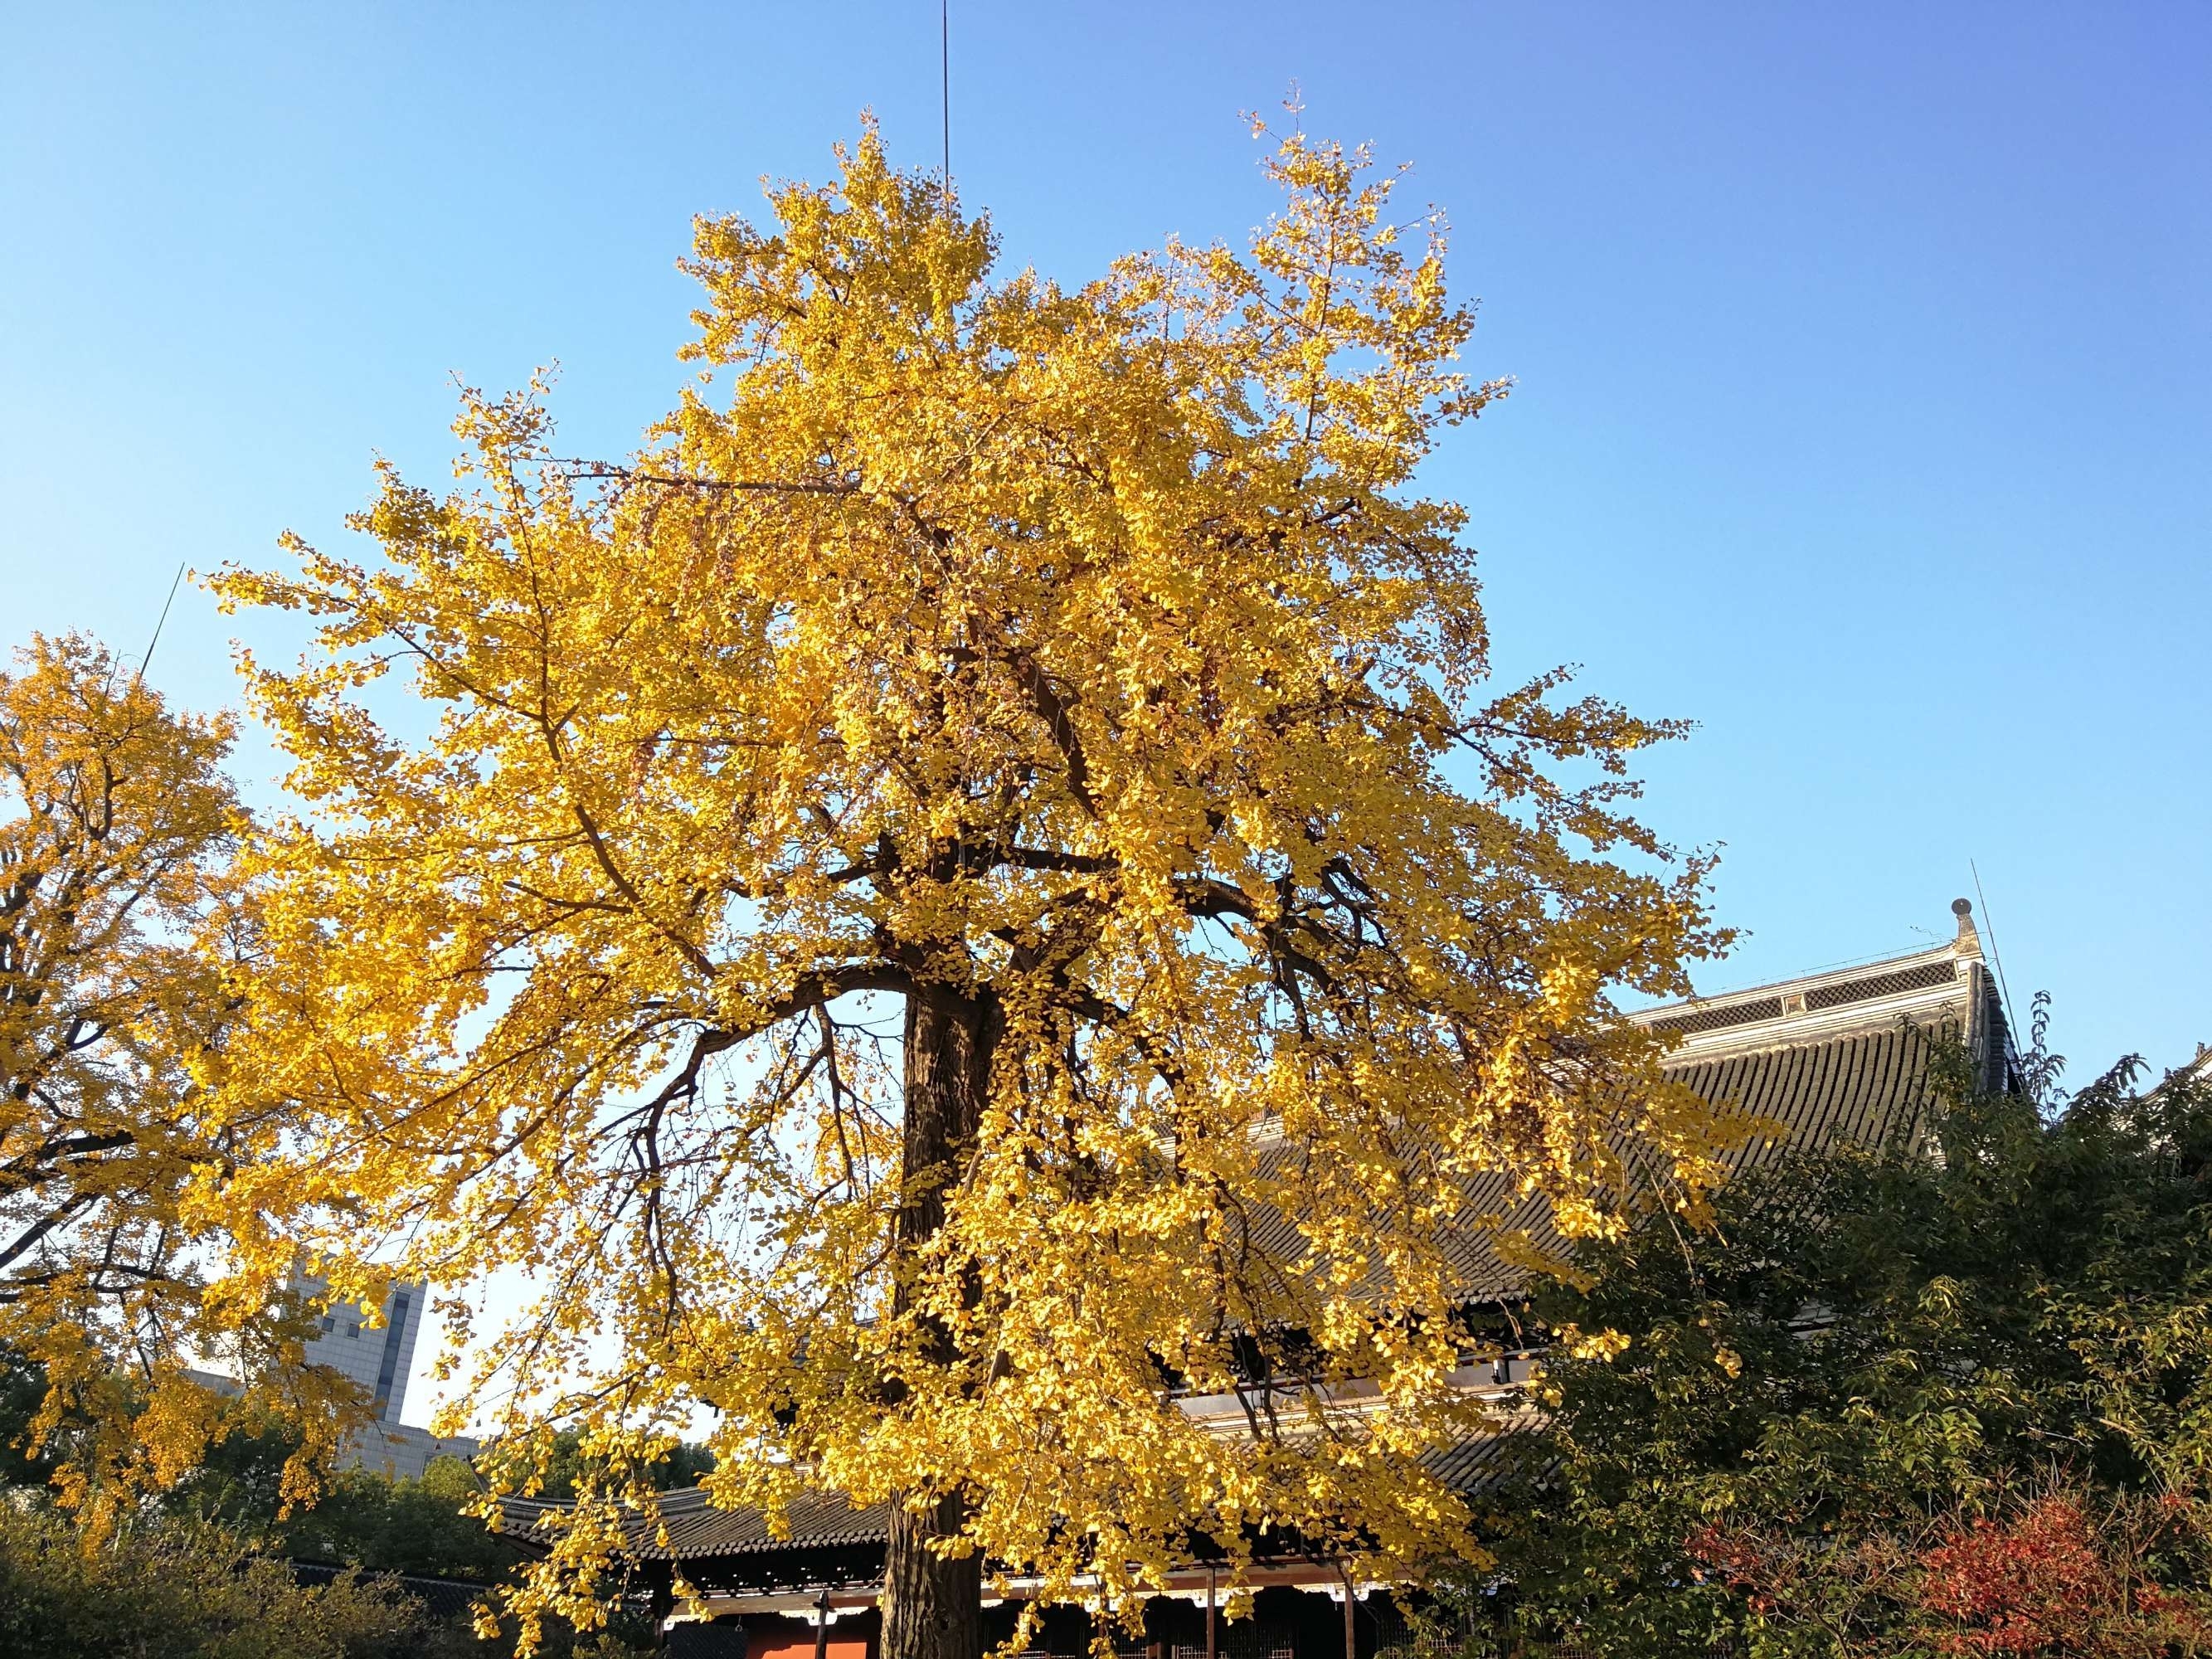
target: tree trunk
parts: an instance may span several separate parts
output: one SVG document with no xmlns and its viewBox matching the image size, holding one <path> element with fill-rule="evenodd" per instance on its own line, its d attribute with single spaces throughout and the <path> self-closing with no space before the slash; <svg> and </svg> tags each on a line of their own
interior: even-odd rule
<svg viewBox="0 0 2212 1659">
<path fill-rule="evenodd" d="M 908 997 L 904 1033 L 904 1116 L 902 1149 L 907 1188 L 896 1223 L 899 1255 L 908 1259 L 943 1225 L 945 1188 L 955 1180 L 978 1131 L 1000 1023 L 994 1000 L 965 997 L 939 988 L 917 988 Z M 963 1495 L 957 1490 L 945 1492 L 921 1515 L 895 1504 L 886 1552 L 882 1604 L 881 1659 L 981 1659 L 981 1562 L 979 1554 L 948 1559 L 928 1547 L 929 1539 L 957 1535 L 967 1510 Z M 953 1358 L 950 1338 L 939 1336 L 933 1358 L 948 1364 Z M 906 1307 L 909 1294 L 903 1282 L 894 1295 L 895 1311 Z"/>
<path fill-rule="evenodd" d="M 885 1558 L 881 1643 L 882 1659 L 978 1659 L 982 1650 L 981 1623 L 981 1561 L 978 1553 L 952 1559 L 928 1549 L 928 1538 L 957 1533 L 965 1509 L 957 1493 L 941 1498 L 931 1513 L 916 1516 L 901 1506 L 894 1508 Z"/>
</svg>

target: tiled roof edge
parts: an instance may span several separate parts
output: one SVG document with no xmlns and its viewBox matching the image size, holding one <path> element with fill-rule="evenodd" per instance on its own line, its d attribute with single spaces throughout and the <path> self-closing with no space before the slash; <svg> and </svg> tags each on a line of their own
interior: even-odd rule
<svg viewBox="0 0 2212 1659">
<path fill-rule="evenodd" d="M 1638 1012 L 1628 1018 L 1639 1024 L 1679 1037 L 1670 1064 L 1682 1066 L 1743 1053 L 1806 1044 L 1910 1018 L 1917 1024 L 1950 1023 L 1972 1042 L 1981 1036 L 1976 993 L 1981 972 L 1981 945 L 1964 899 L 1953 905 L 1959 927 L 1956 939 L 1942 945 Z"/>
</svg>

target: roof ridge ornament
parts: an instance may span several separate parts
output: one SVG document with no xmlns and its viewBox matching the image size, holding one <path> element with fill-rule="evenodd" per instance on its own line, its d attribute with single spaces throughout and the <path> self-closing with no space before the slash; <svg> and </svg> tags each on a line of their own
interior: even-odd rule
<svg viewBox="0 0 2212 1659">
<path fill-rule="evenodd" d="M 1957 919 L 1957 935 L 1953 946 L 1956 957 L 1979 961 L 1983 956 L 1980 938 L 1972 915 L 1972 905 L 1966 897 L 1954 899 L 1951 908 Z"/>
</svg>

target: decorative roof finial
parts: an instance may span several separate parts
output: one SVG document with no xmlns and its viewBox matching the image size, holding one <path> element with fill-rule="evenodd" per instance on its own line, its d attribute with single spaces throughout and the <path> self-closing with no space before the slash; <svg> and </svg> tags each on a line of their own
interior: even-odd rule
<svg viewBox="0 0 2212 1659">
<path fill-rule="evenodd" d="M 1955 953 L 1960 956 L 1969 956 L 1978 958 L 1982 954 L 1978 933 L 1972 919 L 1971 902 L 1960 896 L 1953 902 L 1951 908 L 1957 919 L 1958 932 L 1954 948 Z"/>
</svg>

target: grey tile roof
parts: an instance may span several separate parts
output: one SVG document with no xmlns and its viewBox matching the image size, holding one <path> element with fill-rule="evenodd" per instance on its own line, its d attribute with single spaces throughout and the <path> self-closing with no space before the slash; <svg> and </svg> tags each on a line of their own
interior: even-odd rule
<svg viewBox="0 0 2212 1659">
<path fill-rule="evenodd" d="M 363 1571 L 358 1574 L 361 1583 L 370 1585 L 389 1584 L 422 1604 L 434 1616 L 444 1620 L 465 1618 L 474 1605 L 491 1595 L 493 1586 L 484 1583 Z M 305 1587 L 326 1586 L 352 1569 L 330 1564 L 295 1561 L 289 1564 L 295 1581 Z"/>
<path fill-rule="evenodd" d="M 1519 1473 L 1518 1468 L 1511 1468 L 1513 1457 L 1538 1424 L 1533 1413 L 1524 1420 L 1497 1431 L 1468 1436 L 1425 1455 L 1421 1463 L 1451 1490 L 1468 1497 L 1481 1493 L 1510 1473 Z"/>
<path fill-rule="evenodd" d="M 889 1505 L 856 1509 L 838 1493 L 803 1493 L 787 1510 L 790 1535 L 779 1540 L 771 1534 L 764 1511 L 752 1508 L 714 1507 L 705 1488 L 695 1487 L 664 1493 L 659 1503 L 659 1524 L 657 1528 L 641 1513 L 626 1519 L 632 1555 L 642 1560 L 684 1560 L 709 1557 L 879 1544 L 888 1536 Z M 563 1503 L 509 1498 L 501 1503 L 504 1529 L 520 1539 L 530 1540 L 544 1514 L 567 1509 Z M 665 1544 L 657 1534 L 665 1529 Z"/>
<path fill-rule="evenodd" d="M 1788 1146 L 1818 1146 L 1844 1140 L 1882 1146 L 1918 1133 L 1924 1123 L 1929 1101 L 1929 1037 L 1918 1027 L 1893 1026 L 1889 1030 L 1845 1036 L 1814 1045 L 1729 1056 L 1674 1068 L 1669 1073 L 1711 1103 L 1732 1106 L 1778 1121 L 1789 1130 L 1786 1141 L 1759 1137 L 1746 1145 L 1730 1160 L 1738 1170 L 1770 1163 Z"/>
<path fill-rule="evenodd" d="M 1724 1160 L 1735 1173 L 1771 1164 L 1790 1146 L 1817 1146 L 1844 1139 L 1882 1146 L 1919 1133 L 1927 1121 L 1932 1042 L 1927 1027 L 1899 1022 L 1808 1043 L 1735 1053 L 1669 1066 L 1668 1074 L 1711 1103 L 1778 1123 L 1784 1135 L 1755 1134 L 1731 1152 Z M 1526 1293 L 1529 1281 L 1527 1271 L 1498 1260 L 1490 1233 L 1470 1230 L 1454 1241 L 1469 1299 L 1510 1301 Z M 1515 1200 L 1502 1176 L 1468 1191 L 1469 1213 L 1504 1213 L 1506 1227 L 1524 1230 L 1540 1248 L 1561 1255 L 1571 1249 L 1541 1199 Z M 1278 1249 L 1294 1249 L 1286 1224 L 1279 1222 Z"/>
</svg>

